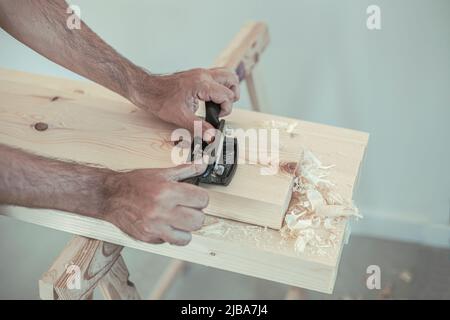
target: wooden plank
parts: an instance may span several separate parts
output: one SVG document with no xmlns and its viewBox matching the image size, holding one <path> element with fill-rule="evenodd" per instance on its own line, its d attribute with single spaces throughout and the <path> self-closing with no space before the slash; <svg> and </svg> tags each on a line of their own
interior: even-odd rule
<svg viewBox="0 0 450 320">
<path fill-rule="evenodd" d="M 83 237 L 74 237 L 66 246 L 59 256 L 47 272 L 45 272 L 39 282 L 39 290 L 41 299 L 50 300 L 73 300 L 90 299 L 94 290 L 100 281 L 110 270 L 120 257 L 120 253 L 123 247 L 117 245 Z"/>
<path fill-rule="evenodd" d="M 253 112 L 254 111 L 269 113 L 270 111 L 270 105 L 267 98 L 265 86 L 263 80 L 260 69 L 260 66 L 255 66 L 250 74 L 247 75 L 245 79 L 246 81 L 246 85 L 250 100 Z"/>
<path fill-rule="evenodd" d="M 0 214 L 16 219 L 31 223 L 120 245 L 208 266 L 291 285 L 324 292 L 331 293 L 334 285 L 342 244 L 342 238 L 344 225 L 340 225 L 336 233 L 340 244 L 335 248 L 325 248 L 324 256 L 318 256 L 308 253 L 297 253 L 294 249 L 294 241 L 283 241 L 278 231 L 218 218 L 207 218 L 206 226 L 200 231 L 195 233 L 190 244 L 185 247 L 172 246 L 167 244 L 153 245 L 134 240 L 109 223 L 95 219 L 65 212 L 39 209 L 32 209 L 8 206 L 0 206 Z"/>
<path fill-rule="evenodd" d="M 38 85 L 23 85 L 10 80 L 5 83 L 0 80 L 0 98 L 3 102 L 0 108 L 0 142 L 35 152 L 47 156 L 97 164 L 119 170 L 126 169 L 167 167 L 175 165 L 171 159 L 172 145 L 169 139 L 175 127 L 149 115 L 127 102 L 112 101 L 87 97 L 76 97 L 44 88 L 40 93 Z M 205 211 L 209 214 L 279 229 L 290 199 L 293 176 L 281 170 L 276 175 L 260 175 L 265 165 L 261 163 L 252 163 L 239 164 L 232 182 L 228 187 L 204 185 L 210 196 L 210 205 Z M 299 137 L 282 133 L 280 137 L 281 152 L 279 157 L 281 162 L 298 162 L 301 148 Z M 254 129 L 267 128 L 266 122 L 273 117 L 266 114 L 259 123 L 252 123 L 253 115 L 237 109 L 235 115 L 228 118 L 227 125 L 232 128 Z M 245 150 L 240 152 L 242 161 L 251 152 L 256 153 L 265 150 L 258 145 L 253 146 L 247 143 Z M 45 132 L 34 130 L 35 122 L 45 122 L 49 126 Z M 60 98 L 52 102 L 51 97 L 56 95 Z M 241 210 L 244 205 L 247 211 Z"/>
<path fill-rule="evenodd" d="M 16 70 L 11 70 L 2 68 L 0 74 L 0 80 L 6 82 L 13 78 L 15 83 L 19 83 L 23 85 L 31 85 L 33 86 L 37 84 L 42 88 L 53 90 L 52 92 L 62 91 L 65 95 L 81 96 L 93 96 L 115 101 L 119 101 L 123 102 L 127 101 L 125 98 L 110 90 L 95 83 L 88 80 L 80 81 L 44 75 L 34 74 Z M 54 99 L 58 97 L 57 95 L 50 98 Z M 51 79 L 51 81 L 47 80 Z"/>
<path fill-rule="evenodd" d="M 99 283 L 99 287 L 105 299 L 110 300 L 141 300 L 140 296 L 133 282 L 129 281 L 129 272 L 127 267 L 122 256 L 120 256 L 113 265 L 108 273 L 101 279 Z"/>
<path fill-rule="evenodd" d="M 193 240 L 186 248 L 167 245 L 150 245 L 132 239 L 112 225 L 106 222 L 65 212 L 2 206 L 0 210 L 2 214 L 24 221 L 117 244 L 209 266 L 324 292 L 332 292 L 342 247 L 346 221 L 341 222 L 337 234 L 339 242 L 335 248 L 325 249 L 326 254 L 322 256 L 294 252 L 294 241 L 283 241 L 279 232 L 224 219 L 209 217 L 204 228 L 193 235 Z M 1 129 L 0 142 L 23 147 L 49 155 L 58 155 L 75 160 L 108 164 L 111 168 L 147 167 L 150 158 L 154 163 L 167 164 L 167 157 L 154 152 L 164 146 L 164 132 L 170 132 L 164 123 L 153 123 L 163 133 L 154 141 L 148 137 L 148 119 L 138 115 L 135 107 L 119 101 L 110 101 L 100 105 L 94 102 L 105 100 L 88 97 L 68 100 L 63 94 L 61 99 L 52 102 L 43 98 L 20 94 L 20 83 L 12 83 L 19 93 L 9 94 L 2 92 Z M 296 139 L 288 139 L 282 150 L 286 159 L 294 159 L 297 155 L 289 152 L 289 143 L 298 144 L 308 148 L 320 158 L 324 164 L 336 164 L 336 170 L 332 171 L 331 179 L 337 182 L 337 189 L 344 197 L 351 197 L 353 188 L 366 147 L 368 137 L 365 133 L 297 120 L 297 125 L 291 133 L 281 133 Z M 244 129 L 258 125 L 263 126 L 273 122 L 291 123 L 295 120 L 252 112 L 237 109 L 229 119 L 229 123 L 241 123 Z M 31 124 L 42 119 L 50 123 L 50 130 L 35 135 Z M 78 123 L 67 122 L 66 117 L 79 119 Z M 98 114 L 102 114 L 102 129 L 98 125 Z M 236 209 L 247 212 L 247 203 Z M 34 83 L 26 88 L 36 90 Z M 41 105 L 47 112 L 42 114 Z M 5 87 L 1 84 L 0 91 Z M 64 93 L 63 88 L 58 93 Z"/>
<path fill-rule="evenodd" d="M 242 28 L 229 44 L 222 52 L 216 60 L 213 66 L 218 67 L 226 67 L 235 70 L 239 67 L 240 69 L 238 73 L 241 78 L 246 78 L 252 71 L 252 70 L 259 61 L 262 54 L 270 42 L 269 32 L 266 24 L 261 22 L 250 22 Z"/>
</svg>

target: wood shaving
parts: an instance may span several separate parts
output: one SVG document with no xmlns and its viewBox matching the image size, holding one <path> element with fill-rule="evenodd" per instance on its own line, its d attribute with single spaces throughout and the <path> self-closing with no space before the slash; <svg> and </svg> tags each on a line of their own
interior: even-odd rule
<svg viewBox="0 0 450 320">
<path fill-rule="evenodd" d="M 323 255 L 327 252 L 322 248 L 329 248 L 337 245 L 338 238 L 336 234 L 337 230 L 337 224 L 343 219 L 350 217 L 362 218 L 357 209 L 350 200 L 346 200 L 336 191 L 334 182 L 329 180 L 330 170 L 336 166 L 332 165 L 324 166 L 320 160 L 309 150 L 304 150 L 302 159 L 294 181 L 293 190 L 293 197 L 287 213 L 285 217 L 285 226 L 280 230 L 281 234 L 284 239 L 295 239 L 295 251 L 302 254 L 309 246 L 317 255 Z"/>
<path fill-rule="evenodd" d="M 412 273 L 406 270 L 404 271 L 403 271 L 399 274 L 399 278 L 406 283 L 411 283 L 412 279 Z"/>
<path fill-rule="evenodd" d="M 304 151 L 302 159 L 295 173 L 293 188 L 293 195 L 287 212 L 285 216 L 285 224 L 280 231 L 280 239 L 266 228 L 257 226 L 237 224 L 224 219 L 219 219 L 207 216 L 204 227 L 195 233 L 211 236 L 218 239 L 226 238 L 231 241 L 238 242 L 248 242 L 262 249 L 279 250 L 294 250 L 298 255 L 307 252 L 314 255 L 323 256 L 330 254 L 342 238 L 342 222 L 349 217 L 362 217 L 351 201 L 345 199 L 336 191 L 333 181 L 329 180 L 330 170 L 335 166 L 324 166 L 318 158 L 309 151 Z"/>
<path fill-rule="evenodd" d="M 240 243 L 244 242 L 252 244 L 259 248 L 265 249 L 272 248 L 273 250 L 275 241 L 273 234 L 267 227 L 263 227 L 250 225 L 246 225 L 223 219 L 214 218 L 214 217 L 207 216 L 203 228 L 195 232 L 195 234 L 206 235 L 213 238 L 220 239 L 226 238 L 227 240 Z M 281 243 L 274 249 L 279 250 L 283 250 L 284 243 Z"/>
<path fill-rule="evenodd" d="M 292 134 L 293 134 L 295 129 L 298 125 L 299 124 L 297 121 L 293 122 L 289 122 L 272 120 L 270 121 L 264 121 L 263 125 L 266 127 L 276 129 L 281 129 L 286 131 L 287 133 Z"/>
</svg>

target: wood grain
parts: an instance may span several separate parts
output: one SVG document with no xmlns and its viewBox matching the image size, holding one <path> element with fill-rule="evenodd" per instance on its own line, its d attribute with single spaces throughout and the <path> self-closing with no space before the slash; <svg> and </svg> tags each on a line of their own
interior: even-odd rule
<svg viewBox="0 0 450 320">
<path fill-rule="evenodd" d="M 57 156 L 80 161 L 103 163 L 113 168 L 147 167 L 149 161 L 162 165 L 167 164 L 167 154 L 154 151 L 170 149 L 170 145 L 166 144 L 164 137 L 170 130 L 165 123 L 154 122 L 161 134 L 157 137 L 149 138 L 147 125 L 152 119 L 139 114 L 134 107 L 124 102 L 86 97 L 73 98 L 62 90 L 41 88 L 36 84 L 24 84 L 9 81 L 8 87 L 17 91 L 12 93 L 5 92 L 6 86 L 0 86 L 0 90 L 4 103 L 0 106 L 1 116 L 1 141 L 6 143 L 52 156 Z M 110 224 L 106 222 L 65 212 L 32 209 L 4 206 L 0 210 L 5 215 L 24 221 L 72 233 L 179 259 L 275 281 L 325 292 L 331 292 L 335 281 L 345 227 L 343 222 L 338 231 L 339 246 L 328 249 L 325 256 L 315 256 L 307 253 L 296 254 L 292 240 L 283 242 L 279 232 L 224 219 L 208 218 L 206 227 L 194 235 L 190 245 L 182 248 L 168 245 L 150 245 L 132 239 Z M 282 151 L 286 159 L 295 159 L 295 152 L 289 152 L 289 143 L 310 148 L 325 164 L 335 164 L 337 169 L 332 172 L 332 179 L 337 182 L 338 191 L 345 196 L 351 197 L 354 185 L 365 150 L 368 136 L 364 133 L 301 121 L 292 132 L 283 134 L 294 138 L 287 139 Z M 229 119 L 229 123 L 240 123 L 244 129 L 258 125 L 263 126 L 272 121 L 290 123 L 295 120 L 245 111 L 237 109 Z M 37 121 L 46 121 L 51 129 L 36 133 L 31 125 Z M 249 214 L 248 206 L 244 203 L 238 210 Z M 56 101 L 49 100 L 57 91 L 61 98 Z M 44 97 L 35 97 L 41 90 L 46 91 Z M 76 124 L 69 119 L 79 119 Z M 23 85 L 27 93 L 20 91 Z M 101 118 L 102 126 L 98 126 Z"/>
<path fill-rule="evenodd" d="M 241 78 L 246 78 L 252 71 L 252 70 L 259 61 L 262 54 L 267 47 L 270 41 L 269 33 L 267 25 L 262 22 L 248 22 L 238 33 L 229 44 L 221 53 L 215 61 L 213 66 L 218 67 L 226 67 L 235 70 L 239 67 L 242 69 L 238 73 Z"/>
<path fill-rule="evenodd" d="M 87 86 L 83 82 L 66 80 L 62 86 L 58 86 L 58 80 L 41 76 L 27 77 L 20 73 L 14 78 L 14 72 L 0 70 L 0 142 L 30 150 L 44 155 L 105 165 L 114 169 L 146 168 L 150 166 L 169 166 L 168 153 L 172 147 L 167 139 L 172 127 L 143 114 L 131 105 L 119 98 L 99 97 L 94 94 L 79 93 Z M 106 222 L 65 212 L 4 206 L 0 208 L 0 214 L 24 221 L 104 241 L 239 273 L 324 292 L 332 292 L 343 245 L 343 240 L 346 222 L 340 224 L 337 233 L 339 244 L 333 248 L 326 248 L 323 257 L 309 253 L 296 254 L 293 241 L 284 241 L 278 231 L 220 218 L 209 217 L 203 229 L 193 235 L 193 239 L 189 246 L 151 245 L 132 239 L 112 225 Z M 343 196 L 351 197 L 355 183 L 368 141 L 368 135 L 361 132 L 237 109 L 227 120 L 231 126 L 245 129 L 257 127 L 265 128 L 282 123 L 298 123 L 292 132 L 281 132 L 282 145 L 280 157 L 286 162 L 298 161 L 300 147 L 308 148 L 318 156 L 324 164 L 335 164 L 336 168 L 330 178 L 337 183 L 338 190 Z M 281 202 L 271 203 L 271 196 L 286 192 L 267 184 L 261 197 L 263 182 L 253 180 L 261 165 L 248 165 L 245 170 L 239 170 L 232 185 L 228 186 L 226 196 L 221 187 L 207 186 L 213 200 L 209 213 L 246 221 L 257 216 L 261 225 L 267 225 L 274 222 L 262 214 L 267 207 Z M 49 124 L 49 130 L 37 133 L 32 125 L 41 120 Z M 291 175 L 281 172 L 274 179 L 278 179 L 276 185 L 293 180 Z M 234 200 L 241 198 L 243 188 L 246 192 L 246 200 L 242 202 Z M 149 123 L 159 134 L 149 135 Z M 242 188 L 233 187 L 235 182 L 242 183 Z M 252 201 L 265 204 L 261 209 Z M 226 212 L 222 209 L 225 204 L 229 206 Z"/>
<path fill-rule="evenodd" d="M 174 146 L 170 140 L 171 134 L 175 127 L 145 113 L 129 103 L 100 98 L 77 96 L 53 89 L 36 85 L 17 83 L 11 79 L 7 81 L 0 80 L 0 98 L 3 102 L 0 106 L 0 143 L 22 148 L 49 157 L 96 164 L 118 170 L 167 167 L 176 165 L 171 161 L 171 153 Z M 228 187 L 203 185 L 210 195 L 210 204 L 206 212 L 212 215 L 279 229 L 291 195 L 293 176 L 280 172 L 275 175 L 261 175 L 262 164 L 239 164 L 234 179 Z M 280 154 L 281 161 L 298 161 L 301 148 L 298 137 L 282 134 L 279 141 L 283 147 Z M 228 127 L 248 129 L 248 120 L 254 116 L 237 110 L 235 116 L 228 118 Z M 255 146 L 247 145 L 245 152 L 241 152 L 243 158 L 249 152 L 257 152 L 265 149 Z M 47 124 L 48 129 L 44 131 L 37 131 L 34 126 L 38 122 Z M 252 129 L 265 128 L 264 121 L 252 125 Z M 267 114 L 263 120 L 272 119 Z M 42 82 L 48 83 L 54 80 L 48 79 Z M 249 210 L 242 211 L 242 206 Z M 52 99 L 57 96 L 57 100 Z"/>
<path fill-rule="evenodd" d="M 129 272 L 124 260 L 122 256 L 119 257 L 108 272 L 104 276 L 99 282 L 99 287 L 105 299 L 110 300 L 140 300 L 141 298 L 133 282 L 129 281 Z"/>
<path fill-rule="evenodd" d="M 76 300 L 89 299 L 101 279 L 108 274 L 110 270 L 120 257 L 120 253 L 123 247 L 117 245 L 83 237 L 74 237 L 66 246 L 59 256 L 47 272 L 45 272 L 39 282 L 40 299 L 51 300 Z"/>
</svg>

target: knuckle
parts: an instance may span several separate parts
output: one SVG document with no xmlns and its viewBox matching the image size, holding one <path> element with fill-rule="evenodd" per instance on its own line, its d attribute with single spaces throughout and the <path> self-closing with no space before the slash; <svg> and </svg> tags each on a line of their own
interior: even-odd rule
<svg viewBox="0 0 450 320">
<path fill-rule="evenodd" d="M 227 96 L 230 102 L 233 102 L 235 97 L 235 93 L 230 89 L 227 88 L 226 92 L 227 94 Z"/>
<path fill-rule="evenodd" d="M 150 236 L 151 234 L 152 236 L 154 231 L 152 225 L 152 224 L 146 224 L 142 226 L 142 230 L 144 234 Z"/>
<path fill-rule="evenodd" d="M 205 98 L 210 96 L 211 88 L 210 81 L 204 79 L 200 79 L 202 80 L 199 80 L 198 89 L 200 96 Z"/>
<path fill-rule="evenodd" d="M 193 219 L 192 224 L 192 231 L 195 231 L 201 229 L 203 225 L 205 218 L 205 214 L 201 212 L 202 213 L 197 214 Z"/>
<path fill-rule="evenodd" d="M 196 68 L 191 70 L 193 75 L 197 80 L 201 80 L 205 78 L 209 73 L 208 73 L 207 69 L 201 68 Z"/>
<path fill-rule="evenodd" d="M 153 199 L 158 203 L 164 202 L 166 199 L 170 198 L 171 194 L 171 191 L 169 187 L 168 188 L 168 183 L 163 183 L 161 184 L 160 184 L 159 188 L 155 194 L 154 193 Z"/>
</svg>

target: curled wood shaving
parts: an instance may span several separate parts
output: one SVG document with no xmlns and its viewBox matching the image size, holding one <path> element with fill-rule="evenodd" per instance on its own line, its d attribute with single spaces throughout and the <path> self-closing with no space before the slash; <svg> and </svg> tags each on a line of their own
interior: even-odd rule
<svg viewBox="0 0 450 320">
<path fill-rule="evenodd" d="M 335 167 L 334 165 L 324 166 L 318 158 L 309 150 L 304 150 L 302 160 L 296 177 L 294 180 L 293 190 L 294 194 L 288 211 L 285 217 L 285 226 L 281 229 L 281 234 L 284 239 L 295 239 L 295 250 L 300 253 L 304 252 L 308 247 L 312 248 L 314 252 L 320 255 L 326 254 L 325 248 L 333 247 L 337 244 L 338 238 L 336 234 L 338 222 L 342 219 L 353 216 L 358 218 L 362 218 L 357 209 L 352 202 L 343 198 L 335 189 L 335 184 L 328 178 L 331 169 Z"/>
<path fill-rule="evenodd" d="M 276 250 L 292 250 L 292 246 L 297 253 L 302 253 L 307 250 L 317 255 L 321 256 L 329 254 L 328 248 L 335 248 L 343 231 L 339 229 L 340 222 L 349 217 L 362 217 L 351 201 L 345 199 L 336 191 L 333 181 L 329 181 L 329 172 L 335 166 L 324 166 L 318 158 L 309 151 L 303 151 L 303 158 L 295 175 L 293 189 L 293 196 L 288 211 L 285 216 L 285 224 L 280 231 L 281 241 L 275 241 L 273 233 L 262 227 L 232 223 L 225 220 L 208 217 L 204 227 L 196 233 L 219 238 L 226 238 L 231 241 L 252 243 L 259 248 L 267 249 L 276 246 Z M 274 246 L 274 242 L 279 243 Z"/>
<path fill-rule="evenodd" d="M 274 120 L 270 120 L 272 121 L 264 121 L 263 125 L 266 127 L 270 128 L 277 129 L 285 130 L 287 133 L 292 134 L 293 134 L 295 129 L 298 125 L 299 124 L 297 121 L 291 122 L 280 121 Z"/>
</svg>

